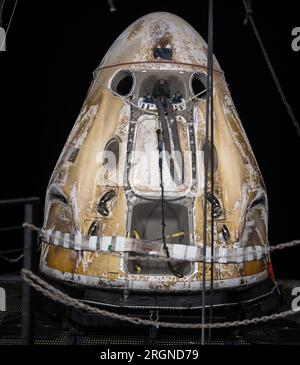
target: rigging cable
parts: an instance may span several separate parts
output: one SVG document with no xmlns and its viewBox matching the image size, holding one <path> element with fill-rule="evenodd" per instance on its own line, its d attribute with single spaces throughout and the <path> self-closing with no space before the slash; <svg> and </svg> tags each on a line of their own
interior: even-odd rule
<svg viewBox="0 0 300 365">
<path fill-rule="evenodd" d="M 252 14 L 253 14 L 252 7 L 252 0 L 243 0 L 244 8 L 245 6 L 246 16 L 244 22 L 245 27 L 250 21 L 254 33 L 262 52 L 265 60 L 270 72 L 278 92 L 280 94 L 281 98 L 294 127 L 295 127 L 299 138 L 300 138 L 300 126 L 290 105 L 288 102 L 281 85 L 269 57 L 267 52 L 254 21 Z"/>
<path fill-rule="evenodd" d="M 4 5 L 5 5 L 5 0 L 0 0 L 0 27 L 2 27 L 3 23 L 2 17 Z"/>
<path fill-rule="evenodd" d="M 209 120 L 213 115 L 212 90 L 213 82 L 213 12 L 213 0 L 209 0 L 208 19 L 208 43 L 207 66 L 207 83 L 206 106 L 206 124 L 204 156 L 204 168 L 205 172 L 204 185 L 204 198 L 203 221 L 203 252 L 202 275 L 202 315 L 201 344 L 204 345 L 205 343 L 205 301 L 206 279 L 206 257 L 207 235 L 207 213 L 208 199 L 207 201 L 208 193 L 208 170 L 209 138 Z M 213 243 L 213 231 L 211 237 L 211 243 Z M 213 148 L 211 148 L 211 152 L 213 155 Z M 213 169 L 211 172 L 211 177 L 212 175 Z M 213 124 L 211 127 L 213 128 Z M 212 223 L 213 226 L 213 220 Z"/>
<path fill-rule="evenodd" d="M 157 134 L 158 145 L 159 159 L 159 170 L 160 176 L 161 198 L 161 211 L 162 219 L 161 223 L 162 227 L 162 234 L 163 248 L 166 253 L 166 255 L 168 259 L 170 258 L 169 251 L 166 241 L 165 229 L 166 223 L 165 225 L 164 194 L 163 173 L 163 155 L 162 157 L 164 140 L 163 138 L 162 131 L 158 128 L 156 132 Z M 179 278 L 183 278 L 183 274 L 176 271 L 171 262 L 169 261 L 167 262 L 169 270 L 171 271 L 173 275 Z M 160 100 L 157 102 L 161 102 Z"/>
<path fill-rule="evenodd" d="M 18 0 L 15 0 L 14 6 L 11 14 L 7 28 L 6 33 L 3 39 L 1 44 L 0 45 L 0 50 L 2 50 L 4 45 L 5 44 L 7 35 L 10 28 L 13 17 L 15 13 L 16 8 L 18 3 Z M 5 0 L 2 5 L 1 12 L 2 13 L 5 2 Z"/>
</svg>

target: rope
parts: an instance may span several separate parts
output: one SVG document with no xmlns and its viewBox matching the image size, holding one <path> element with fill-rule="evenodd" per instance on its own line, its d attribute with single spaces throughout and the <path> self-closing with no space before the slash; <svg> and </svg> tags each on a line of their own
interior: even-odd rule
<svg viewBox="0 0 300 365">
<path fill-rule="evenodd" d="M 55 301 L 75 309 L 87 312 L 93 314 L 100 315 L 137 325 L 152 326 L 158 326 L 168 328 L 193 329 L 201 329 L 226 328 L 242 326 L 261 323 L 273 320 L 280 319 L 297 314 L 300 310 L 300 308 L 270 315 L 248 319 L 242 321 L 224 322 L 197 324 L 189 324 L 165 322 L 147 320 L 137 317 L 133 317 L 119 314 L 87 305 L 79 300 L 71 297 L 57 289 L 29 270 L 22 269 L 21 274 L 25 282 L 31 286 L 37 291 L 49 298 Z M 300 245 L 300 240 L 295 240 L 289 242 L 283 243 L 270 247 L 270 251 L 282 250 L 282 249 L 294 247 Z M 28 224 L 28 228 L 39 231 L 39 228 L 31 224 Z M 150 257 L 147 259 L 155 259 Z"/>
<path fill-rule="evenodd" d="M 297 120 L 291 107 L 288 102 L 278 78 L 269 57 L 267 52 L 254 21 L 252 14 L 253 13 L 251 5 L 251 1 L 243 0 L 244 5 L 246 12 L 246 17 L 244 21 L 244 25 L 248 25 L 247 24 L 249 20 L 252 28 L 260 47 L 267 65 L 268 67 L 274 82 L 278 92 L 286 109 L 289 116 L 297 132 L 298 137 L 300 138 L 300 126 Z"/>
<path fill-rule="evenodd" d="M 294 247 L 300 245 L 300 240 L 294 240 L 287 242 L 278 244 L 273 246 L 269 246 L 269 252 L 273 252 L 277 250 Z M 181 259 L 168 258 L 170 259 L 163 257 L 156 257 L 148 256 L 146 257 L 139 257 L 140 262 L 141 261 L 177 261 Z M 32 224 L 26 222 L 22 224 L 23 228 L 28 228 L 39 232 L 43 231 L 38 227 Z M 136 257 L 128 257 L 128 260 L 136 260 Z M 270 245 L 269 241 L 268 244 Z"/>
<path fill-rule="evenodd" d="M 300 240 L 294 240 L 289 242 L 288 242 L 275 245 L 276 246 L 271 246 L 269 247 L 269 251 L 272 252 L 274 251 L 283 249 L 293 247 L 300 245 Z"/>
<path fill-rule="evenodd" d="M 41 228 L 40 228 L 35 225 L 31 223 L 24 222 L 22 225 L 22 226 L 24 229 L 27 228 L 37 232 L 41 233 Z"/>
<path fill-rule="evenodd" d="M 296 240 L 292 241 L 285 243 L 278 244 L 274 246 L 269 246 L 269 252 L 273 252 L 279 250 L 281 250 L 287 248 L 295 247 L 300 245 L 300 240 Z M 186 261 L 183 259 L 179 259 L 160 257 L 150 256 L 146 256 L 144 257 L 140 256 L 139 259 L 139 261 L 166 261 L 164 262 L 173 261 L 181 261 L 179 260 Z M 136 260 L 136 257 L 129 257 L 126 259 L 131 260 Z M 192 262 L 202 262 L 202 260 L 196 260 Z M 214 257 L 212 256 L 211 256 L 212 258 Z"/>
<path fill-rule="evenodd" d="M 112 312 L 94 307 L 81 302 L 80 300 L 73 298 L 54 287 L 42 279 L 31 271 L 26 269 L 22 269 L 21 273 L 24 281 L 31 286 L 37 291 L 56 302 L 63 304 L 76 310 L 87 312 L 91 314 L 99 315 L 122 321 L 128 322 L 135 325 L 154 326 L 158 326 L 166 328 L 194 329 L 225 328 L 243 326 L 260 323 L 283 318 L 294 315 L 300 312 L 300 307 L 295 310 L 291 310 L 255 318 L 242 320 L 243 321 L 222 322 L 201 324 L 187 323 L 178 323 L 155 321 L 143 319 L 139 317 L 133 317 Z"/>
<path fill-rule="evenodd" d="M 278 250 L 282 250 L 286 248 L 288 248 L 295 247 L 300 245 L 300 240 L 294 240 L 292 241 L 287 242 L 283 243 L 280 243 L 274 246 L 269 246 L 269 252 L 273 252 Z M 177 259 L 165 257 L 159 257 L 145 256 L 147 257 L 140 256 L 138 261 L 145 261 L 150 262 L 148 261 L 159 262 L 176 262 L 181 260 L 179 259 Z M 0 258 L 7 261 L 11 263 L 15 263 L 19 261 L 23 258 L 24 254 L 22 254 L 16 258 L 11 259 L 7 257 L 2 254 L 0 254 Z M 28 228 L 35 231 L 40 232 L 42 230 L 33 224 L 27 223 L 23 223 L 22 227 L 24 228 Z M 136 260 L 136 257 L 132 256 L 134 257 L 128 257 L 127 259 L 132 261 Z M 38 250 L 40 249 L 41 245 L 41 243 L 38 248 Z"/>
<path fill-rule="evenodd" d="M 164 203 L 165 205 L 164 197 L 164 193 L 163 170 L 163 158 L 162 154 L 164 146 L 164 138 L 161 137 L 168 131 L 164 130 L 164 128 L 162 132 L 159 128 L 157 131 L 159 158 L 160 188 L 161 186 L 161 212 L 162 218 L 161 224 L 162 228 L 162 232 L 163 248 L 166 253 L 167 259 L 170 259 L 169 250 L 166 242 L 165 227 L 166 227 L 165 220 L 165 216 Z M 171 260 L 167 261 L 168 267 L 172 274 L 178 278 L 182 278 L 183 276 L 184 275 L 176 271 L 172 265 Z M 158 100 L 157 103 L 158 107 L 158 111 L 160 110 L 159 107 L 158 103 L 159 103 L 163 106 L 164 110 L 165 114 L 166 113 L 165 106 L 164 108 L 162 100 Z M 159 112 L 159 117 L 161 125 L 163 126 L 162 119 L 165 116 L 161 116 Z"/>
</svg>

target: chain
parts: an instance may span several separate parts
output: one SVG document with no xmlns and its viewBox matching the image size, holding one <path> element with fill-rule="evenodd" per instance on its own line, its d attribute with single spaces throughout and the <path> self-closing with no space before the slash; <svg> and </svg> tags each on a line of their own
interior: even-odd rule
<svg viewBox="0 0 300 365">
<path fill-rule="evenodd" d="M 12 264 L 19 262 L 24 256 L 24 253 L 15 258 L 10 258 L 0 253 L 0 258 Z M 38 233 L 38 237 L 41 238 L 41 229 L 34 225 L 26 222 L 25 222 L 19 227 L 26 229 L 24 228 L 28 228 L 34 231 L 37 231 Z M 38 252 L 41 248 L 41 244 L 42 243 L 38 244 L 37 250 Z"/>
<path fill-rule="evenodd" d="M 300 240 L 295 240 L 288 242 L 275 245 L 276 246 L 271 246 L 269 247 L 269 251 L 272 252 L 277 250 L 286 249 L 284 248 L 294 247 L 300 245 Z"/>
<path fill-rule="evenodd" d="M 157 319 L 156 321 L 144 319 L 138 317 L 123 315 L 94 307 L 88 305 L 77 299 L 73 298 L 54 287 L 35 274 L 31 270 L 22 269 L 21 273 L 24 281 L 36 290 L 52 300 L 60 303 L 72 308 L 90 313 L 99 315 L 122 321 L 125 321 L 137 325 L 152 326 L 170 328 L 192 329 L 209 328 L 225 328 L 250 325 L 283 318 L 300 313 L 300 308 L 270 315 L 248 319 L 242 321 L 224 322 L 210 323 L 202 324 L 180 323 L 162 322 Z"/>
<path fill-rule="evenodd" d="M 300 245 L 300 240 L 294 240 L 292 241 L 278 244 L 274 246 L 269 246 L 269 252 L 273 252 L 278 250 L 282 250 L 282 249 L 294 247 Z M 147 256 L 143 257 L 144 256 L 139 256 L 138 259 L 140 261 L 187 261 L 183 259 L 170 258 L 162 257 Z M 137 258 L 138 257 L 130 256 L 132 257 L 128 257 L 128 260 L 136 260 Z M 195 261 L 196 262 L 199 260 Z"/>
<path fill-rule="evenodd" d="M 159 261 L 166 262 L 187 261 L 183 259 L 170 258 L 164 257 L 159 257 L 154 255 L 152 256 L 137 256 L 139 257 L 133 256 L 129 256 L 128 255 L 127 260 L 133 260 L 133 261 L 138 259 L 140 261 Z M 282 250 L 282 249 L 294 247 L 300 245 L 300 240 L 295 240 L 284 243 L 281 243 L 274 246 L 269 246 L 269 252 L 273 252 L 277 250 Z M 41 229 L 34 225 L 25 222 L 22 226 L 24 228 L 28 228 L 39 232 L 40 235 Z"/>
<path fill-rule="evenodd" d="M 41 232 L 41 228 L 40 228 L 35 225 L 30 223 L 24 222 L 22 225 L 22 226 L 24 229 L 27 228 L 32 229 L 30 230 L 36 231 L 40 233 Z"/>
<path fill-rule="evenodd" d="M 19 262 L 24 256 L 24 253 L 21 254 L 21 255 L 15 258 L 9 258 L 1 254 L 0 253 L 0 258 L 1 258 L 6 261 L 12 264 L 15 263 Z"/>
<path fill-rule="evenodd" d="M 157 317 L 154 322 L 151 315 L 150 320 L 148 320 L 137 317 L 133 317 L 116 313 L 90 306 L 77 299 L 71 297 L 57 289 L 30 271 L 23 269 L 22 272 L 23 279 L 36 290 L 46 296 L 55 301 L 70 307 L 87 312 L 104 316 L 137 325 L 171 328 L 191 329 L 212 328 L 226 328 L 256 324 L 287 317 L 295 314 L 299 312 L 299 309 L 295 310 L 290 310 L 265 316 L 248 319 L 242 321 L 224 322 L 200 324 L 186 324 L 182 323 L 160 322 L 157 311 Z M 300 240 L 295 240 L 288 242 L 279 244 L 275 246 L 270 246 L 269 251 L 271 252 L 300 245 Z M 139 257 L 139 261 L 174 261 L 174 259 L 151 257 Z M 40 232 L 42 231 L 36 226 L 26 222 L 22 226 L 23 228 L 27 228 Z M 19 260 L 23 257 L 23 254 L 12 261 Z M 136 257 L 130 257 L 129 260 L 136 260 Z"/>
</svg>

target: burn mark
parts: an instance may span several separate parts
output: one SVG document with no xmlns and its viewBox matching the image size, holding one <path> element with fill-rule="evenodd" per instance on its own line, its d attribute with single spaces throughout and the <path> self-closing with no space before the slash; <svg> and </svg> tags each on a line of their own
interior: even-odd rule
<svg viewBox="0 0 300 365">
<path fill-rule="evenodd" d="M 142 20 L 137 21 L 133 26 L 132 29 L 128 35 L 127 39 L 130 40 L 138 34 L 142 28 L 144 21 Z"/>
<path fill-rule="evenodd" d="M 168 32 L 166 32 L 163 36 L 158 39 L 158 42 L 157 47 L 164 48 L 170 48 L 173 40 L 173 36 Z"/>
</svg>

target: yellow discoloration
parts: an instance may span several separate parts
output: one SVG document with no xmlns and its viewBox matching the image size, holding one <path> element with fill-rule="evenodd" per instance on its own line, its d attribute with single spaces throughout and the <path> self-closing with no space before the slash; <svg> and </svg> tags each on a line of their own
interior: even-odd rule
<svg viewBox="0 0 300 365">
<path fill-rule="evenodd" d="M 47 264 L 48 267 L 58 270 L 62 272 L 75 273 L 76 271 L 76 265 L 77 255 L 75 251 L 74 250 L 66 249 L 61 247 L 53 246 L 49 246 L 49 250 L 45 260 Z"/>
<path fill-rule="evenodd" d="M 153 13 L 138 20 L 122 33 L 106 54 L 79 116 L 71 133 L 51 178 L 49 186 L 58 186 L 63 195 L 63 199 L 49 199 L 46 203 L 44 228 L 64 233 L 88 235 L 90 226 L 96 221 L 98 229 L 95 235 L 110 237 L 125 237 L 132 233 L 132 227 L 127 230 L 126 223 L 129 208 L 126 201 L 127 187 L 123 187 L 127 162 L 127 149 L 120 150 L 118 165 L 119 176 L 116 169 L 109 170 L 103 163 L 102 153 L 108 141 L 115 137 L 126 145 L 132 108 L 129 102 L 113 94 L 109 88 L 111 79 L 121 70 L 128 70 L 133 73 L 158 71 L 162 74 L 166 71 L 176 73 L 188 73 L 201 72 L 205 78 L 207 61 L 207 45 L 197 32 L 183 20 L 169 13 Z M 254 212 L 249 223 L 245 218 L 249 207 L 258 194 L 265 191 L 263 180 L 250 145 L 232 101 L 230 93 L 218 62 L 214 58 L 214 115 L 215 119 L 214 142 L 218 159 L 218 167 L 214 175 L 215 186 L 214 193 L 222 205 L 223 213 L 216 223 L 214 235 L 216 247 L 230 248 L 236 245 L 240 247 L 260 245 L 267 243 L 267 228 L 266 205 Z M 170 274 L 154 278 L 150 276 L 127 274 L 121 270 L 121 254 L 80 251 L 47 245 L 48 252 L 43 248 L 45 256 L 41 262 L 41 270 L 47 266 L 62 273 L 76 274 L 106 279 L 108 284 L 126 276 L 127 280 L 145 281 L 145 285 L 154 291 L 158 284 L 169 291 L 175 288 L 177 283 L 192 280 L 202 281 L 202 263 L 195 264 L 198 269 L 189 276 L 180 279 Z M 195 102 L 190 114 L 178 116 L 176 120 L 180 144 L 182 152 L 190 151 L 188 124 L 192 122 L 194 127 L 196 148 L 200 156 L 197 164 L 199 180 L 204 178 L 203 156 L 202 152 L 205 134 L 206 101 L 203 99 Z M 190 232 L 194 237 L 190 244 L 203 245 L 203 180 L 192 194 L 189 185 L 192 174 L 190 161 L 185 161 L 185 180 L 183 185 L 176 190 L 177 198 L 191 195 L 194 200 L 193 213 L 194 232 Z M 265 263 L 261 260 L 235 264 L 214 264 L 214 279 L 219 281 L 257 275 L 265 270 Z M 136 120 L 135 143 L 140 132 L 143 136 L 141 146 L 147 148 L 149 129 L 140 128 L 157 122 L 157 117 L 145 113 Z M 113 189 L 117 195 L 106 203 L 109 213 L 107 218 L 98 212 L 97 207 L 102 196 Z M 154 59 L 153 52 L 154 47 L 172 48 L 172 61 Z M 219 239 L 220 229 L 225 223 L 230 233 L 230 239 L 226 242 Z M 141 183 L 145 196 L 154 190 L 141 177 L 136 185 Z M 207 250 L 210 250 L 210 221 L 211 207 L 208 203 Z M 210 280 L 211 265 L 207 262 L 206 271 L 206 280 Z M 70 161 L 69 156 L 75 150 L 79 150 L 75 161 Z M 130 95 L 130 102 L 137 104 L 139 95 Z M 257 237 L 251 230 L 251 223 L 257 231 Z M 136 176 L 140 176 L 144 172 L 139 170 Z M 210 190 L 211 183 L 209 175 L 208 186 Z M 246 226 L 250 233 L 244 234 Z M 186 90 L 190 90 L 189 85 L 185 85 Z M 155 193 L 160 194 L 160 186 Z"/>
<path fill-rule="evenodd" d="M 117 279 L 120 271 L 120 258 L 118 254 L 101 253 L 84 251 L 80 252 L 76 252 L 73 250 L 55 246 L 49 246 L 49 250 L 45 260 L 48 267 L 64 272 L 76 274 L 80 274 L 92 276 L 106 276 L 109 274 L 111 278 Z"/>
<path fill-rule="evenodd" d="M 240 277 L 239 269 L 239 265 L 237 264 L 232 264 L 229 263 L 225 264 L 219 264 L 220 278 L 222 280 L 230 279 L 232 278 L 236 278 Z"/>
<path fill-rule="evenodd" d="M 140 19 L 141 20 L 136 21 L 132 27 L 132 29 L 130 30 L 127 38 L 129 42 L 133 37 L 134 37 L 138 35 L 138 34 L 142 29 L 142 27 L 144 23 L 144 21 Z"/>
<path fill-rule="evenodd" d="M 266 268 L 265 264 L 263 260 L 258 260 L 254 261 L 244 262 L 244 275 L 247 276 L 254 275 L 259 273 L 265 270 Z"/>
<path fill-rule="evenodd" d="M 210 263 L 206 263 L 206 272 L 205 277 L 207 281 L 211 279 L 211 265 Z M 204 264 L 200 263 L 198 265 L 198 272 L 197 279 L 200 281 L 202 281 L 203 275 L 203 265 Z M 219 266 L 220 265 L 216 264 L 214 266 L 214 280 L 216 280 L 220 279 L 219 274 Z"/>
</svg>

